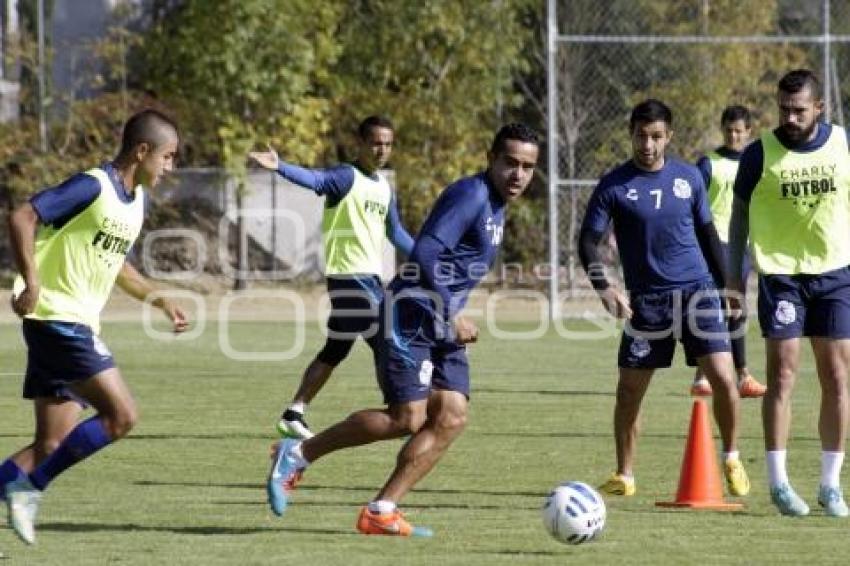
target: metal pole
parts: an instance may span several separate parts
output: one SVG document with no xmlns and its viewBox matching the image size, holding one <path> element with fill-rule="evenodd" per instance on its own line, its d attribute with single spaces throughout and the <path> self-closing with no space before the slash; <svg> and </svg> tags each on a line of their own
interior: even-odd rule
<svg viewBox="0 0 850 566">
<path fill-rule="evenodd" d="M 270 269 L 272 272 L 276 271 L 277 251 L 277 181 L 276 183 L 277 176 L 276 172 L 271 172 L 271 208 L 272 212 L 271 219 L 271 243 L 270 247 L 271 255 L 271 265 Z"/>
<path fill-rule="evenodd" d="M 830 0 L 823 0 L 822 8 L 823 12 L 823 59 L 824 94 L 825 112 L 825 118 L 827 122 L 831 122 L 832 108 L 831 101 L 832 97 L 831 88 L 831 66 L 830 62 L 831 58 L 830 21 Z"/>
<path fill-rule="evenodd" d="M 548 160 L 548 209 L 549 232 L 549 261 L 551 270 L 549 285 L 549 316 L 551 321 L 559 318 L 559 279 L 558 218 L 557 204 L 558 198 L 558 143 L 559 137 L 556 124 L 556 103 L 557 99 L 556 78 L 557 29 L 556 8 L 556 0 L 547 0 L 547 114 Z"/>
<path fill-rule="evenodd" d="M 46 96 L 45 87 L 45 45 L 44 22 L 44 0 L 37 0 L 37 23 L 38 63 L 37 67 L 38 93 L 38 107 L 39 130 L 40 147 L 42 152 L 47 152 L 48 147 L 47 132 L 45 117 L 45 100 Z"/>
</svg>

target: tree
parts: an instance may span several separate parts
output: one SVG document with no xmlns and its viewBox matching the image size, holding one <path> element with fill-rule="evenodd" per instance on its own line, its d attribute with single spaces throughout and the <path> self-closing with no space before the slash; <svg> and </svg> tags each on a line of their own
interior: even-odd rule
<svg viewBox="0 0 850 566">
<path fill-rule="evenodd" d="M 310 162 L 327 149 L 324 135 L 330 128 L 330 104 L 322 89 L 329 79 L 327 71 L 340 50 L 333 34 L 340 20 L 339 3 L 304 0 L 220 0 L 216 1 L 188 0 L 183 3 L 159 7 L 168 10 L 168 17 L 158 17 L 158 23 L 147 37 L 142 53 L 148 86 L 175 108 L 184 126 L 191 157 L 196 160 L 221 163 L 238 181 L 237 199 L 245 190 L 245 153 L 260 142 L 272 142 L 291 159 Z M 245 252 L 239 251 L 240 272 L 245 270 Z M 239 288 L 245 284 L 241 279 L 236 282 Z M 244 232 L 240 217 L 240 235 Z"/>
</svg>

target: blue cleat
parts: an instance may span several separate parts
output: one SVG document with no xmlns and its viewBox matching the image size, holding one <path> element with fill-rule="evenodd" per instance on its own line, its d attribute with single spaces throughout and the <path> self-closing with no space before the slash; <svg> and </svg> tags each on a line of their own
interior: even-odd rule
<svg viewBox="0 0 850 566">
<path fill-rule="evenodd" d="M 290 492 L 295 489 L 303 474 L 303 468 L 297 468 L 295 463 L 289 454 L 293 447 L 301 442 L 296 439 L 286 439 L 277 444 L 272 460 L 272 465 L 267 482 L 267 489 L 268 501 L 274 514 L 281 517 L 284 513 L 287 505 Z"/>
<path fill-rule="evenodd" d="M 845 502 L 840 487 L 830 487 L 821 485 L 819 491 L 817 500 L 820 506 L 824 508 L 824 512 L 828 516 L 845 518 L 850 514 L 850 510 Z"/>
<path fill-rule="evenodd" d="M 782 484 L 778 486 L 771 487 L 770 492 L 771 500 L 778 509 L 782 515 L 791 516 L 805 516 L 809 514 L 810 509 L 803 499 L 799 497 L 789 484 Z"/>
</svg>

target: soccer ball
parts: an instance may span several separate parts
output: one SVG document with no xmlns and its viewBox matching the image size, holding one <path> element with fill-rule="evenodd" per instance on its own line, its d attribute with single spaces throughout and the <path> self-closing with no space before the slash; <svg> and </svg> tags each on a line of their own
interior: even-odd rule
<svg viewBox="0 0 850 566">
<path fill-rule="evenodd" d="M 592 488 L 584 483 L 576 481 L 563 482 L 555 487 L 547 497 L 542 508 L 542 515 L 545 528 L 554 539 L 567 544 L 580 544 L 594 539 L 604 530 L 606 516 L 606 507 L 600 495 Z"/>
</svg>

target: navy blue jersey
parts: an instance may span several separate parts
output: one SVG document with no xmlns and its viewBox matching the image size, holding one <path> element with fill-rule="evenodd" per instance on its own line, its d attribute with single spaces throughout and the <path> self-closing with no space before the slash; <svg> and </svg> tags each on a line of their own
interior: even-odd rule
<svg viewBox="0 0 850 566">
<path fill-rule="evenodd" d="M 326 207 L 336 206 L 349 192 L 353 186 L 355 177 L 352 165 L 340 165 L 326 169 L 310 169 L 279 161 L 277 172 L 286 179 L 302 187 L 312 190 L 318 195 L 327 197 Z M 386 221 L 386 234 L 391 243 L 405 256 L 409 256 L 413 246 L 413 239 L 401 224 L 394 192 L 391 199 Z M 376 180 L 376 175 L 369 175 L 363 174 L 372 179 Z"/>
<path fill-rule="evenodd" d="M 56 186 L 42 191 L 32 196 L 29 201 L 43 224 L 51 225 L 56 229 L 60 228 L 71 219 L 85 209 L 99 196 L 101 188 L 98 180 L 93 176 L 83 173 L 78 173 Z M 114 166 L 110 163 L 105 163 L 100 167 L 108 174 L 116 193 L 122 202 L 128 203 L 133 202 L 133 196 L 128 193 Z"/>
<path fill-rule="evenodd" d="M 668 290 L 712 278 L 697 238 L 696 227 L 711 223 L 711 215 L 707 200 L 706 189 L 700 172 L 693 166 L 677 159 L 667 158 L 662 169 L 654 173 L 640 169 L 630 160 L 615 168 L 602 177 L 589 202 L 582 228 L 601 235 L 612 221 L 622 264 L 626 288 L 631 292 L 641 293 Z"/>
<path fill-rule="evenodd" d="M 760 180 L 763 172 L 764 162 L 764 150 L 760 138 L 748 146 L 742 154 L 738 171 L 733 190 L 736 196 L 749 203 L 753 191 Z M 779 141 L 788 149 L 800 153 L 806 153 L 816 151 L 824 145 L 831 135 L 832 125 L 824 122 L 818 122 L 817 131 L 814 139 L 798 145 L 790 144 L 783 135 L 781 129 L 775 129 L 774 133 Z M 847 129 L 848 144 L 850 144 L 850 129 Z"/>
<path fill-rule="evenodd" d="M 432 298 L 418 301 L 434 314 L 446 321 L 459 312 L 466 303 L 469 293 L 488 272 L 498 252 L 503 236 L 505 202 L 495 189 L 491 187 L 485 172 L 459 180 L 446 188 L 439 196 L 417 237 L 411 259 L 414 268 L 403 268 L 390 284 L 388 289 L 397 294 L 404 290 L 424 289 L 439 294 L 443 308 L 436 309 Z"/>
</svg>

